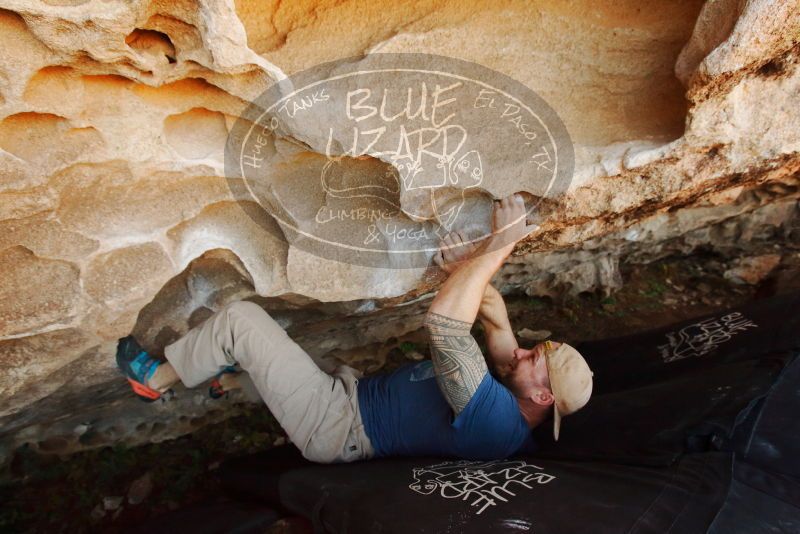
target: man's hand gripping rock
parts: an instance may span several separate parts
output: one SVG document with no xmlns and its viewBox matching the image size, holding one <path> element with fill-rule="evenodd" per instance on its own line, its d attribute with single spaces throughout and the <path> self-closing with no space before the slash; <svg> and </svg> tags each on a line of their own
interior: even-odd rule
<svg viewBox="0 0 800 534">
<path fill-rule="evenodd" d="M 508 257 L 517 243 L 539 228 L 536 224 L 527 224 L 527 213 L 522 196 L 516 193 L 494 202 L 491 225 L 492 229 L 491 234 L 479 240 L 469 239 L 466 233 L 461 231 L 454 231 L 447 234 L 440 243 L 440 248 L 433 258 L 434 262 L 448 275 L 454 272 L 465 263 L 476 256 L 484 254 L 491 254 L 497 256 L 501 261 Z"/>
</svg>

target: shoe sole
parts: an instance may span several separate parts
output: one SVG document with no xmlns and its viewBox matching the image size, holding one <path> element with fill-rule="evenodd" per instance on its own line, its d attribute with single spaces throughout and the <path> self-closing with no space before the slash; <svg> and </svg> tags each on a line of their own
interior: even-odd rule
<svg viewBox="0 0 800 534">
<path fill-rule="evenodd" d="M 130 378 L 127 378 L 134 392 L 142 401 L 147 402 L 153 402 L 161 398 L 161 393 L 146 386 Z"/>
</svg>

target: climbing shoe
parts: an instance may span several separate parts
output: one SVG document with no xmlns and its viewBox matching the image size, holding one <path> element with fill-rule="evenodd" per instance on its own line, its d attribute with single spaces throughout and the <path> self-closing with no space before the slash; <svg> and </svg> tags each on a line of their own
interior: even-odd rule
<svg viewBox="0 0 800 534">
<path fill-rule="evenodd" d="M 233 366 L 227 366 L 217 375 L 212 379 L 208 393 L 210 398 L 215 399 L 219 399 L 228 394 L 221 382 L 220 379 L 224 374 L 235 374 L 239 371 Z"/>
<path fill-rule="evenodd" d="M 153 402 L 160 399 L 165 400 L 161 392 L 147 386 L 148 379 L 152 377 L 161 362 L 146 352 L 131 335 L 118 340 L 116 356 L 117 365 L 129 382 L 135 394 L 142 400 L 146 402 Z"/>
</svg>

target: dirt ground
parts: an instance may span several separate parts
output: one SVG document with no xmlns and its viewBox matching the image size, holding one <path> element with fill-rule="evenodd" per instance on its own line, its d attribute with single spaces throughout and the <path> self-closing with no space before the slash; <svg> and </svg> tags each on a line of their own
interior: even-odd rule
<svg viewBox="0 0 800 534">
<path fill-rule="evenodd" d="M 135 448 L 111 447 L 75 454 L 68 457 L 44 456 L 23 448 L 16 451 L 13 461 L 0 476 L 0 532 L 116 532 L 133 528 L 142 521 L 194 503 L 208 502 L 219 498 L 221 491 L 217 473 L 220 462 L 227 458 L 267 449 L 285 442 L 285 435 L 264 407 L 253 405 L 245 408 L 245 414 L 177 439 Z M 510 316 L 515 329 L 549 330 L 552 339 L 572 342 L 617 336 L 658 327 L 735 306 L 751 300 L 800 289 L 800 254 L 784 251 L 781 265 L 757 285 L 737 285 L 723 276 L 725 264 L 711 255 L 666 260 L 644 266 L 630 266 L 623 271 L 624 287 L 610 296 L 587 294 L 558 301 L 520 296 L 507 299 Z M 391 370 L 428 351 L 424 344 L 401 339 L 390 355 L 384 370 Z M 272 528 L 269 532 L 297 532 L 305 530 L 302 522 L 289 521 Z M 130 504 L 128 497 L 138 492 L 140 504 Z M 520 340 L 523 346 L 534 345 L 535 341 Z"/>
</svg>

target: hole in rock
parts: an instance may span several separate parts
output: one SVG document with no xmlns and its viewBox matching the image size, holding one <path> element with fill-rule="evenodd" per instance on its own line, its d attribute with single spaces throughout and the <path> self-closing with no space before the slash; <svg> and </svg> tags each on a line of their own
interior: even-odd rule
<svg viewBox="0 0 800 534">
<path fill-rule="evenodd" d="M 252 277 L 237 255 L 227 249 L 213 249 L 192 260 L 184 270 L 165 283 L 152 300 L 141 309 L 131 333 L 143 347 L 152 354 L 161 355 L 165 346 L 177 341 L 180 337 L 228 303 L 245 300 L 253 302 L 268 311 L 272 317 L 286 328 L 290 335 L 304 334 L 313 337 L 323 332 L 327 337 L 340 335 L 335 329 L 337 322 L 326 322 L 327 317 L 341 311 L 336 304 L 319 302 L 313 299 L 289 293 L 276 297 L 259 296 L 255 292 Z M 186 416 L 181 416 L 181 423 L 190 423 Z"/>
<path fill-rule="evenodd" d="M 156 57 L 163 56 L 167 59 L 168 63 L 176 63 L 176 49 L 168 35 L 160 31 L 136 28 L 125 39 L 126 44 L 138 52 Z"/>
<path fill-rule="evenodd" d="M 167 143 L 182 156 L 189 159 L 201 159 L 209 157 L 215 157 L 221 160 L 228 134 L 224 114 L 203 108 L 193 108 L 186 112 L 168 116 L 164 121 L 164 132 Z"/>
<path fill-rule="evenodd" d="M 194 428 L 198 428 L 202 426 L 206 423 L 207 418 L 204 416 L 200 416 L 202 417 L 194 417 L 190 419 L 189 423 L 190 427 Z"/>
<path fill-rule="evenodd" d="M 784 63 L 781 58 L 774 58 L 763 65 L 756 71 L 760 76 L 767 77 L 779 76 L 783 72 L 785 67 Z"/>
<path fill-rule="evenodd" d="M 85 93 L 85 98 L 95 101 L 102 101 L 107 99 L 109 94 L 122 97 L 122 93 L 137 86 L 136 82 L 124 76 L 117 74 L 85 74 L 81 76 L 81 80 L 84 84 L 83 89 Z"/>
<path fill-rule="evenodd" d="M 99 432 L 89 431 L 79 437 L 79 443 L 83 445 L 88 447 L 92 447 L 104 444 L 110 441 L 104 435 Z"/>
<path fill-rule="evenodd" d="M 54 95 L 58 95 L 58 98 L 63 98 L 65 94 L 70 94 L 77 89 L 76 84 L 77 75 L 75 70 L 70 67 L 58 66 L 47 66 L 37 71 L 29 80 L 25 88 L 23 99 L 27 102 L 35 106 L 47 106 L 53 103 Z"/>
<path fill-rule="evenodd" d="M 218 101 L 225 103 L 232 103 L 237 99 L 218 87 L 201 78 L 186 78 L 154 87 L 143 84 L 134 84 L 132 90 L 135 95 L 144 100 L 149 104 L 166 108 L 185 108 L 188 103 L 199 105 L 203 103 Z"/>
<path fill-rule="evenodd" d="M 0 8 L 0 27 L 4 33 L 12 34 L 12 32 L 24 32 L 30 35 L 27 24 L 21 15 L 15 12 L 7 9 Z"/>
<path fill-rule="evenodd" d="M 58 437 L 54 437 L 42 441 L 38 443 L 38 447 L 40 451 L 53 453 L 54 452 L 58 452 L 67 448 L 68 443 L 66 439 Z"/>
<path fill-rule="evenodd" d="M 195 15 L 195 10 L 185 10 L 179 3 L 175 3 L 176 12 L 171 14 L 163 13 L 157 13 L 149 17 L 142 27 L 147 29 L 159 31 L 167 35 L 172 37 L 176 50 L 195 50 L 204 48 L 203 37 L 200 31 L 192 22 Z M 185 63 L 190 62 L 196 67 L 201 65 L 192 60 L 181 60 Z M 174 63 L 175 59 L 168 56 L 169 63 Z"/>
<path fill-rule="evenodd" d="M 64 117 L 50 113 L 22 112 L 5 117 L 0 124 L 0 148 L 28 161 L 35 159 L 41 152 L 48 152 L 47 147 L 48 143 L 56 143 L 58 138 L 70 128 L 69 120 Z"/>
<path fill-rule="evenodd" d="M 153 300 L 140 311 L 133 333 L 137 340 L 148 350 L 156 354 L 163 354 L 163 347 L 175 341 L 191 328 L 206 319 L 209 315 L 229 302 L 251 296 L 255 294 L 252 281 L 245 267 L 234 253 L 225 249 L 214 249 L 193 260 L 183 271 L 168 281 L 156 295 Z"/>
</svg>

